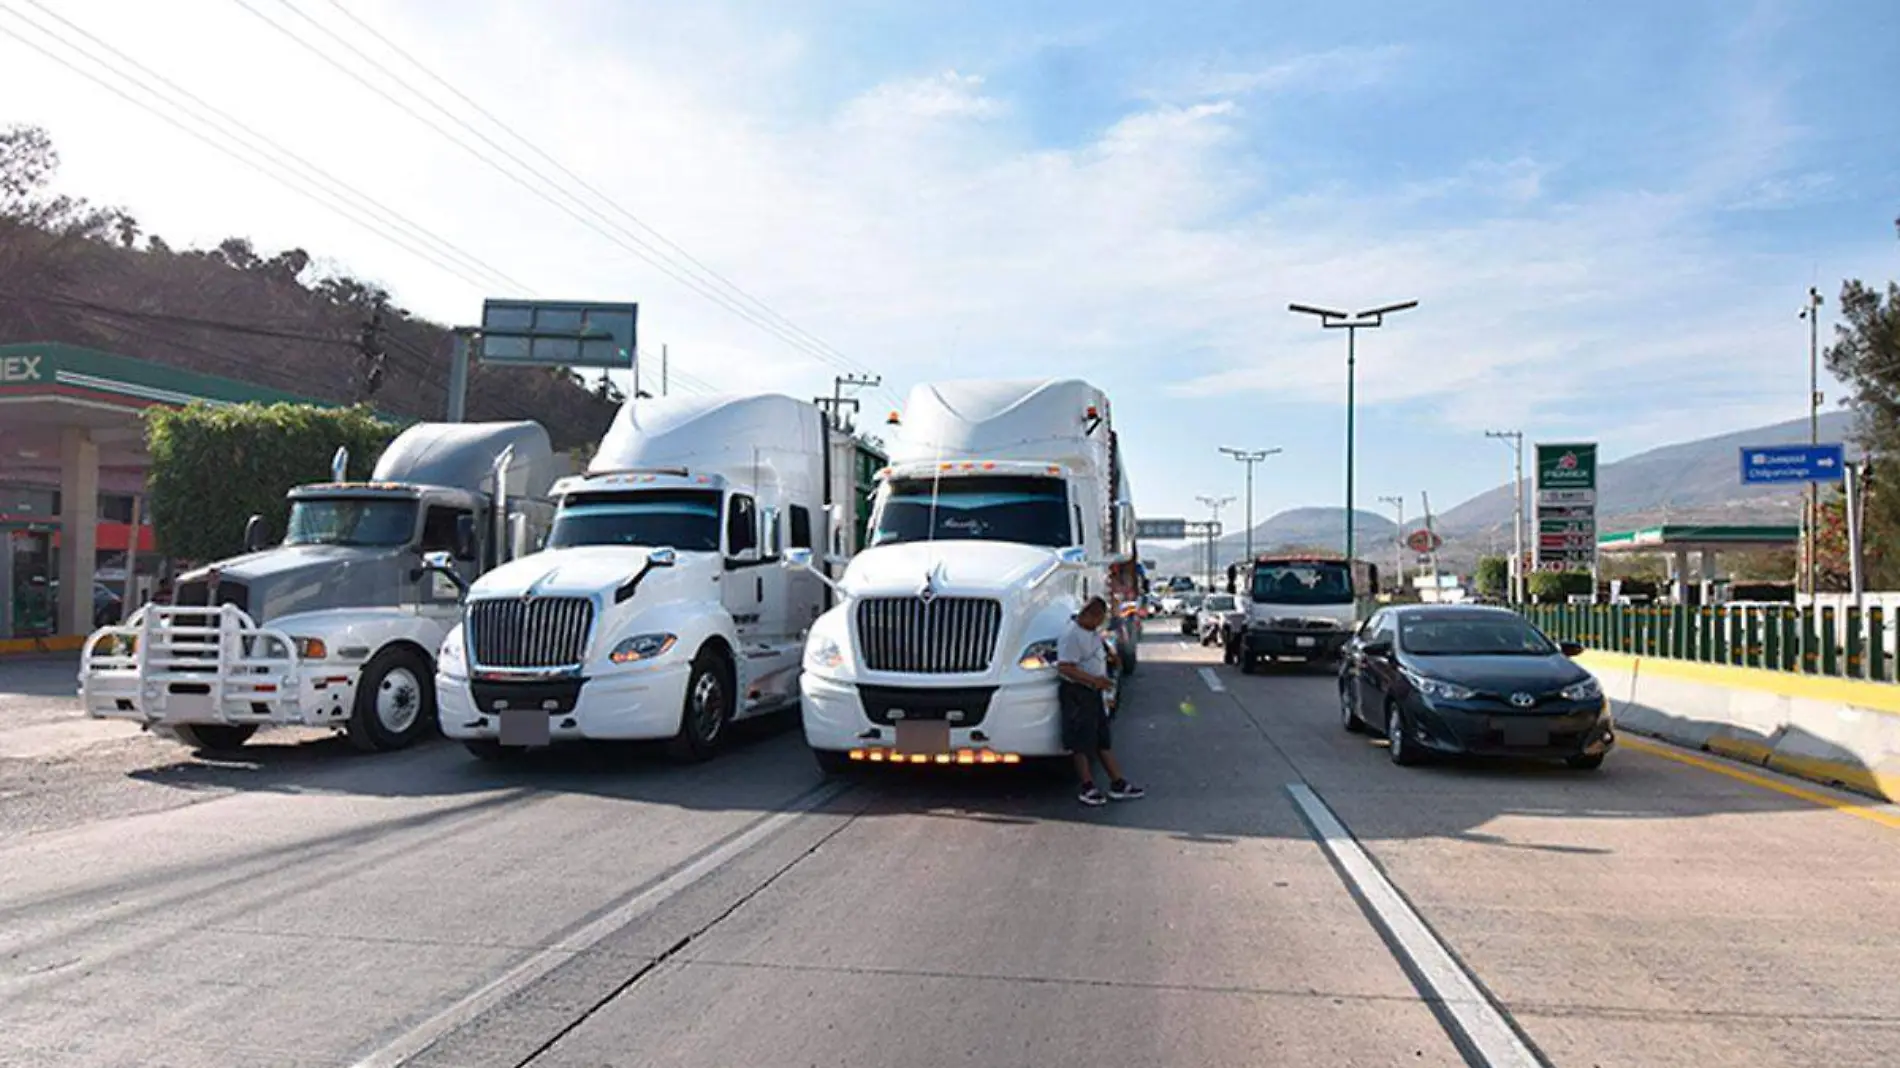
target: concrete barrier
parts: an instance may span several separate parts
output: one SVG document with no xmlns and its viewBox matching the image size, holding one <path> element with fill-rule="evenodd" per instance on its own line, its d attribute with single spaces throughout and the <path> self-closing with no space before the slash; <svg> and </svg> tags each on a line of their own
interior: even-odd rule
<svg viewBox="0 0 1900 1068">
<path fill-rule="evenodd" d="M 1900 801 L 1900 685 L 1879 683 L 1590 651 L 1577 658 L 1603 683 L 1619 727 L 1888 800 Z"/>
</svg>

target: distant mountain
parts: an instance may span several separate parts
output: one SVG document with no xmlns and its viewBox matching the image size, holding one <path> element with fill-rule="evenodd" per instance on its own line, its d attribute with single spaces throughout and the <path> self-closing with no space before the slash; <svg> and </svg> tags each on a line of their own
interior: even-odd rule
<svg viewBox="0 0 1900 1068">
<path fill-rule="evenodd" d="M 1305 507 L 1280 512 L 1255 526 L 1252 541 L 1255 552 L 1307 548 L 1339 551 L 1344 543 L 1345 508 Z M 1201 544 L 1171 544 L 1164 547 L 1143 547 L 1143 557 L 1154 561 L 1162 573 L 1179 573 L 1204 566 L 1205 550 Z M 1372 547 L 1389 546 L 1397 528 L 1390 518 L 1361 510 L 1355 512 L 1355 541 L 1371 551 L 1380 551 Z M 1217 553 L 1222 564 L 1244 558 L 1247 544 L 1244 532 L 1238 531 L 1219 538 Z"/>
</svg>

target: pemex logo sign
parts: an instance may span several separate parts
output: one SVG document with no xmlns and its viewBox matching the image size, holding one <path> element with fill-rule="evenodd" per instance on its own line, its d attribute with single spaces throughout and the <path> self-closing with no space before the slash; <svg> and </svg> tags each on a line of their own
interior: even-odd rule
<svg viewBox="0 0 1900 1068">
<path fill-rule="evenodd" d="M 1538 445 L 1538 489 L 1596 489 L 1596 444 L 1572 444 Z"/>
</svg>

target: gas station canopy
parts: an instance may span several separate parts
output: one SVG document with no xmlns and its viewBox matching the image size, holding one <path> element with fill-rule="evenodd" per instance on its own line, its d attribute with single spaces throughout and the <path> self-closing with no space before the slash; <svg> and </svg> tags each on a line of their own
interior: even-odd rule
<svg viewBox="0 0 1900 1068">
<path fill-rule="evenodd" d="M 1745 551 L 1797 547 L 1801 531 L 1796 525 L 1663 525 L 1644 529 L 1604 534 L 1598 540 L 1599 553 L 1652 553 Z"/>
</svg>

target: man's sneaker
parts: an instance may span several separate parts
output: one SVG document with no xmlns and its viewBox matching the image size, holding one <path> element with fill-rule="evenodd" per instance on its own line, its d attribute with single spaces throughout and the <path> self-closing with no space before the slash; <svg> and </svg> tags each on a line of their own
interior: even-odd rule
<svg viewBox="0 0 1900 1068">
<path fill-rule="evenodd" d="M 1125 781 L 1110 784 L 1106 797 L 1118 801 L 1139 799 L 1145 797 L 1145 790 L 1141 787 Z"/>
<path fill-rule="evenodd" d="M 1099 807 L 1108 804 L 1108 796 L 1092 783 L 1083 787 L 1078 794 L 1078 799 L 1082 805 L 1092 807 Z"/>
</svg>

